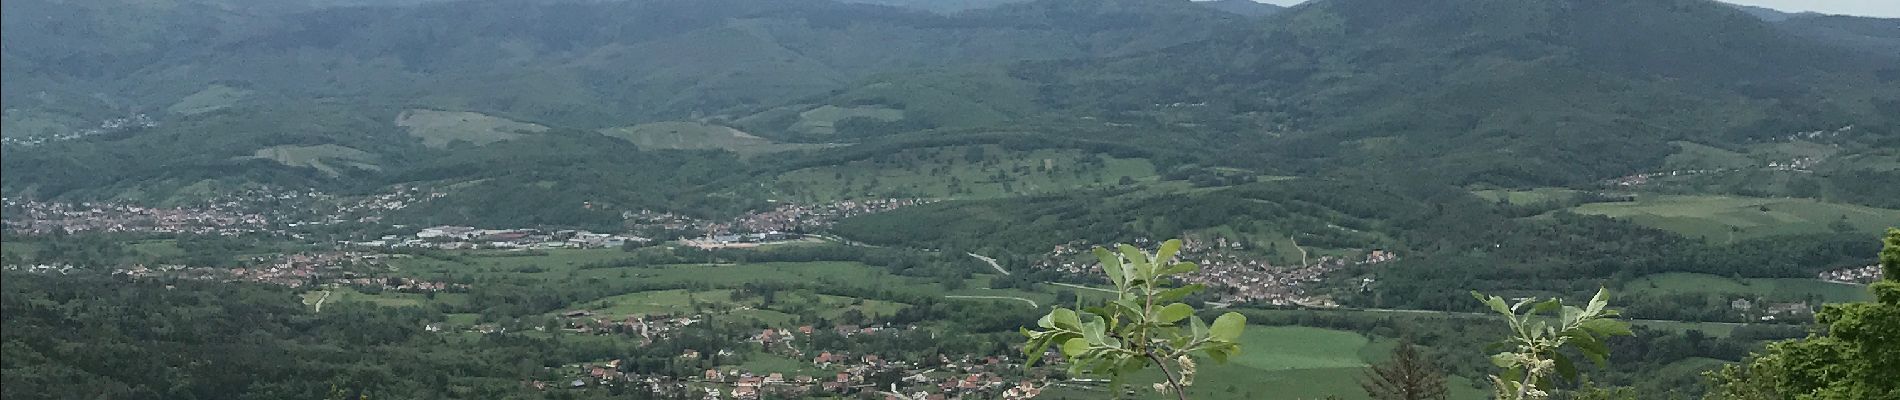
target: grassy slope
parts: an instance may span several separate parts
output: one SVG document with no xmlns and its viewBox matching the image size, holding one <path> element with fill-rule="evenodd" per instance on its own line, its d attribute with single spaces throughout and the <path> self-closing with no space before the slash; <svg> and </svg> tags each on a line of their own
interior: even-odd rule
<svg viewBox="0 0 1900 400">
<path fill-rule="evenodd" d="M 1714 241 L 1725 241 L 1782 234 L 1827 232 L 1830 225 L 1843 217 L 1857 229 L 1872 232 L 1888 226 L 1900 226 L 1900 211 L 1792 198 L 1761 198 L 1703 195 L 1641 195 L 1635 202 L 1586 204 L 1571 209 L 1577 213 L 1602 215 L 1630 220 L 1635 223 Z"/>
<path fill-rule="evenodd" d="M 1251 325 L 1241 338 L 1242 352 L 1224 365 L 1204 360 L 1189 395 L 1195 399 L 1317 399 L 1335 395 L 1345 400 L 1367 398 L 1357 385 L 1365 366 L 1386 355 L 1392 343 L 1372 340 L 1359 334 L 1345 331 L 1304 327 Z M 1055 387 L 1038 397 L 1052 399 L 1097 399 L 1106 395 L 1102 391 L 1068 387 Z M 1161 376 L 1151 370 L 1130 379 L 1138 390 L 1136 398 L 1151 399 L 1171 398 L 1145 388 Z M 1454 399 L 1482 399 L 1483 392 L 1472 387 L 1467 379 L 1452 377 L 1449 382 Z"/>
<path fill-rule="evenodd" d="M 531 133 L 545 131 L 547 127 L 536 124 L 519 122 L 474 112 L 445 111 L 421 109 L 413 109 L 402 112 L 395 121 L 396 125 L 407 129 L 410 134 L 422 139 L 425 145 L 438 148 L 443 148 L 456 141 L 464 141 L 477 145 L 483 145 L 521 137 L 523 132 Z"/>
<path fill-rule="evenodd" d="M 964 157 L 968 147 L 951 147 L 905 150 L 892 155 L 892 161 L 863 160 L 837 165 L 801 169 L 781 174 L 775 178 L 774 186 L 780 198 L 808 202 L 824 202 L 855 198 L 907 197 L 943 198 L 993 198 L 1017 195 L 1055 192 L 1084 187 L 1115 185 L 1124 176 L 1145 181 L 1156 174 L 1154 165 L 1146 160 L 1105 157 L 1101 167 L 1083 167 L 1077 162 L 1085 156 L 1081 151 L 1069 150 L 1004 151 L 994 146 L 984 146 L 989 162 L 970 163 Z M 998 180 L 993 177 L 1002 171 L 1006 179 Z M 1053 166 L 1055 170 L 1045 170 L 1045 166 Z"/>
<path fill-rule="evenodd" d="M 1627 283 L 1622 290 L 1631 292 L 1696 293 L 1763 296 L 1773 299 L 1797 299 L 1812 295 L 1818 296 L 1827 302 L 1846 302 L 1871 300 L 1870 295 L 1862 286 L 1832 283 L 1809 279 L 1780 279 L 1760 278 L 1738 279 L 1705 274 L 1683 273 L 1665 273 L 1642 277 Z"/>
<path fill-rule="evenodd" d="M 824 145 L 802 144 L 781 144 L 732 128 L 690 121 L 666 121 L 599 130 L 602 134 L 626 140 L 644 149 L 719 149 L 745 154 L 825 147 Z"/>
</svg>

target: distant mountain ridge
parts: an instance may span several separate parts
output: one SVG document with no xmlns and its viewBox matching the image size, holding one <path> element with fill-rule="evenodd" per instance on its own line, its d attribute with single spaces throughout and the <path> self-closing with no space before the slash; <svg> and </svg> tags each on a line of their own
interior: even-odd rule
<svg viewBox="0 0 1900 400">
<path fill-rule="evenodd" d="M 943 14 L 887 6 L 810 0 L 446 1 L 395 7 L 323 7 L 247 13 L 212 5 L 137 12 L 101 6 L 104 0 L 6 1 L 5 103 L 7 131 L 46 131 L 139 111 L 160 116 L 157 129 L 29 148 L 6 146 L 6 192 L 75 197 L 156 196 L 209 179 L 353 188 L 413 180 L 564 182 L 582 175 L 557 164 L 510 164 L 506 172 L 464 162 L 471 155 L 505 161 L 504 150 L 530 152 L 521 159 L 554 159 L 535 148 L 581 148 L 681 154 L 679 167 L 714 175 L 756 167 L 714 149 L 804 149 L 765 157 L 783 165 L 805 165 L 850 151 L 833 143 L 944 143 L 997 132 L 1038 140 L 1149 147 L 1158 164 L 1188 168 L 1226 167 L 1288 175 L 1345 177 L 1414 174 L 1465 185 L 1530 186 L 1582 184 L 1657 168 L 1680 141 L 1735 147 L 1803 132 L 1855 126 L 1852 143 L 1884 143 L 1900 131 L 1900 69 L 1876 50 L 1885 47 L 1881 19 L 1790 17 L 1776 24 L 1707 0 L 1318 0 L 1255 19 L 1186 0 L 1037 0 Z M 546 134 L 524 135 L 477 127 L 420 134 L 393 121 L 416 108 L 480 116 L 472 126 L 544 126 Z M 650 132 L 602 142 L 603 134 L 654 124 L 759 136 L 744 143 L 676 143 L 694 135 Z M 715 191 L 744 179 L 721 175 L 689 190 Z M 186 17 L 123 24 L 128 16 L 192 12 Z M 61 27 L 29 22 L 30 14 L 59 12 Z M 616 157 L 602 169 L 648 164 Z"/>
</svg>

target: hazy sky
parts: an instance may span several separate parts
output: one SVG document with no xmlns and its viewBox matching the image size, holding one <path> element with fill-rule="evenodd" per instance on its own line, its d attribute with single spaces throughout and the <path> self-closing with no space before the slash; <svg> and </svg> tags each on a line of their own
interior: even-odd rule
<svg viewBox="0 0 1900 400">
<path fill-rule="evenodd" d="M 1900 18 L 1900 0 L 1720 0 L 1732 3 L 1766 7 L 1789 12 L 1810 11 L 1831 14 L 1838 14 L 1895 18 Z M 1292 5 L 1302 2 L 1302 0 L 1255 0 L 1262 2 L 1283 5 Z"/>
</svg>

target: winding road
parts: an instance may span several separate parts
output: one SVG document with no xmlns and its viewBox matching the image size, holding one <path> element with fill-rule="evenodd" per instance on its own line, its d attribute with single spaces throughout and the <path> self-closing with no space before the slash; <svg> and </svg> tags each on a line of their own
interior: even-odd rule
<svg viewBox="0 0 1900 400">
<path fill-rule="evenodd" d="M 966 254 L 981 260 L 989 264 L 992 268 L 1005 275 L 1011 275 L 1011 273 L 999 265 L 993 258 L 971 252 Z"/>
<path fill-rule="evenodd" d="M 963 299 L 985 299 L 1008 300 L 1015 300 L 1024 302 L 1028 304 L 1033 308 L 1040 308 L 1038 303 L 1032 300 L 1018 297 L 998 296 L 980 296 L 958 295 L 947 295 L 946 298 Z"/>
<path fill-rule="evenodd" d="M 321 312 L 321 307 L 333 291 L 326 290 L 314 304 L 314 312 Z"/>
</svg>

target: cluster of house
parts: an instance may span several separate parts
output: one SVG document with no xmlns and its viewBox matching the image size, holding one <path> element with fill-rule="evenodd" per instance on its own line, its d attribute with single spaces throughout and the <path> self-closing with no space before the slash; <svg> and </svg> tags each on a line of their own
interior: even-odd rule
<svg viewBox="0 0 1900 400">
<path fill-rule="evenodd" d="M 467 285 L 394 277 L 373 277 L 366 273 L 360 275 L 354 271 L 377 271 L 388 258 L 401 256 L 352 251 L 325 251 L 292 253 L 253 257 L 247 260 L 247 266 L 232 268 L 197 267 L 173 264 L 146 265 L 136 264 L 115 270 L 112 274 L 138 278 L 159 277 L 227 281 L 242 281 L 292 287 L 302 287 L 332 283 L 361 288 L 371 288 L 407 292 L 428 292 L 466 289 Z"/>
<path fill-rule="evenodd" d="M 640 243 L 649 242 L 651 239 L 630 235 L 596 233 L 583 230 L 566 230 L 546 231 L 538 229 L 481 229 L 465 226 L 438 226 L 422 229 L 410 237 L 387 235 L 374 240 L 349 243 L 356 246 L 371 247 L 462 249 L 547 249 L 570 248 L 616 248 L 631 242 Z"/>
<path fill-rule="evenodd" d="M 1265 302 L 1277 305 L 1298 305 L 1314 307 L 1330 307 L 1335 305 L 1323 296 L 1309 296 L 1307 288 L 1328 274 L 1350 266 L 1389 262 L 1399 259 L 1396 253 L 1374 249 L 1358 260 L 1332 256 L 1322 256 L 1295 266 L 1275 266 L 1270 261 L 1248 252 L 1245 243 L 1218 236 L 1208 239 L 1190 235 L 1185 237 L 1177 257 L 1181 260 L 1197 263 L 1199 270 L 1179 278 L 1185 282 L 1202 284 L 1214 289 L 1222 302 Z M 1053 268 L 1073 274 L 1099 274 L 1100 264 L 1081 260 L 1085 257 L 1078 257 L 1087 246 L 1081 242 L 1058 246 L 1035 265 L 1040 268 Z M 1150 246 L 1152 242 L 1146 238 L 1136 238 L 1135 246 Z"/>
<path fill-rule="evenodd" d="M 930 202 L 923 199 L 909 198 L 905 199 L 883 199 L 848 201 L 843 201 L 819 205 L 784 204 L 769 210 L 748 213 L 728 223 L 714 225 L 714 229 L 730 232 L 778 232 L 811 231 L 829 226 L 838 220 L 860 215 L 889 211 Z"/>
<path fill-rule="evenodd" d="M 1744 317 L 1766 322 L 1771 322 L 1779 320 L 1804 320 L 1813 316 L 1814 307 L 1806 302 L 1781 302 L 1773 303 L 1742 298 L 1737 298 L 1730 302 L 1731 308 L 1741 313 Z"/>
<path fill-rule="evenodd" d="M 1769 169 L 1778 171 L 1801 172 L 1812 172 L 1811 169 L 1819 160 L 1812 157 L 1798 157 L 1783 161 L 1771 161 L 1766 165 Z"/>
<path fill-rule="evenodd" d="M 670 338 L 672 334 L 682 327 L 689 326 L 704 320 L 704 316 L 638 315 L 631 315 L 620 318 L 599 315 L 587 310 L 575 310 L 563 313 L 563 329 L 575 333 L 605 335 L 610 334 L 624 334 L 638 337 L 643 345 Z"/>
<path fill-rule="evenodd" d="M 58 274 L 65 275 L 77 270 L 82 269 L 69 264 L 62 263 L 52 264 L 6 264 L 0 268 L 9 271 L 18 271 L 41 274 Z"/>
<path fill-rule="evenodd" d="M 1611 179 L 1603 182 L 1604 186 L 1627 188 L 1645 185 L 1653 178 L 1672 177 L 1695 175 L 1710 173 L 1731 171 L 1731 169 L 1723 168 L 1718 169 L 1693 169 L 1643 173 L 1629 175 Z"/>
<path fill-rule="evenodd" d="M 115 118 L 102 121 L 99 126 L 70 132 L 26 137 L 6 137 L 0 138 L 0 144 L 24 146 L 34 146 L 51 142 L 74 140 L 96 135 L 120 132 L 132 129 L 157 127 L 158 123 L 146 114 L 138 113 L 129 117 Z"/>
<path fill-rule="evenodd" d="M 423 201 L 445 197 L 448 193 L 410 186 L 395 186 L 389 191 L 333 205 L 334 209 L 327 213 L 334 216 L 333 221 L 350 220 L 367 223 L 382 221 L 384 213 L 404 209 Z"/>
<path fill-rule="evenodd" d="M 1818 278 L 1825 281 L 1843 283 L 1864 284 L 1868 284 L 1884 279 L 1882 268 L 1878 265 L 1870 265 L 1861 267 L 1840 269 L 1839 270 L 1825 271 L 1818 274 Z"/>
<path fill-rule="evenodd" d="M 799 236 L 796 232 L 813 232 L 829 226 L 841 219 L 861 215 L 888 211 L 931 202 L 925 199 L 905 198 L 844 201 L 818 205 L 794 204 L 783 204 L 768 210 L 750 212 L 727 221 L 704 220 L 675 214 L 648 210 L 622 212 L 622 216 L 635 231 L 658 230 L 695 232 L 701 235 L 698 239 L 687 240 L 687 244 L 702 247 L 726 247 L 736 244 L 756 243 L 794 239 Z"/>
<path fill-rule="evenodd" d="M 234 235 L 269 231 L 270 218 L 262 214 L 238 211 L 231 207 L 216 205 L 207 208 L 191 207 L 146 207 L 122 203 L 100 202 L 65 203 L 13 198 L 0 198 L 0 202 L 8 211 L 3 222 L 7 233 L 34 235 L 91 232 L 119 233 L 123 232 L 216 235 Z"/>
<path fill-rule="evenodd" d="M 966 356 L 956 359 L 940 355 L 934 367 L 927 368 L 914 363 L 885 359 L 873 354 L 852 356 L 839 352 L 823 352 L 814 358 L 814 366 L 833 372 L 830 376 L 797 375 L 789 377 L 780 372 L 756 373 L 740 368 L 712 368 L 704 372 L 701 382 L 711 385 L 724 385 L 724 391 L 708 387 L 706 398 L 721 398 L 724 393 L 735 399 L 755 399 L 769 393 L 786 394 L 810 394 L 815 392 L 837 395 L 878 393 L 889 399 L 990 399 L 1001 395 L 1005 398 L 1022 399 L 1033 397 L 1047 383 L 1029 380 L 1011 382 L 1000 373 L 1017 368 L 1007 357 L 992 356 L 980 358 Z M 871 375 L 893 373 L 902 377 L 886 387 L 877 387 L 867 378 Z"/>
</svg>

